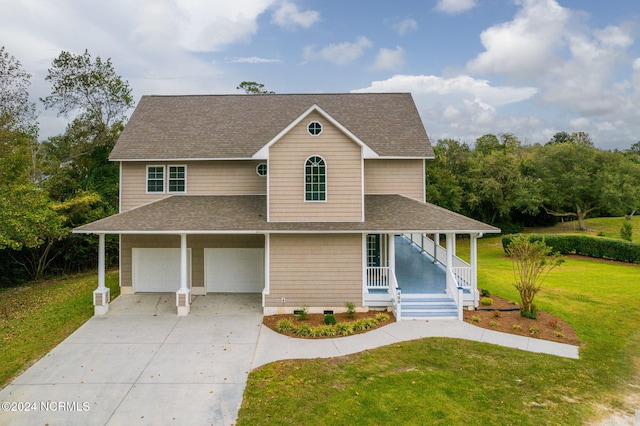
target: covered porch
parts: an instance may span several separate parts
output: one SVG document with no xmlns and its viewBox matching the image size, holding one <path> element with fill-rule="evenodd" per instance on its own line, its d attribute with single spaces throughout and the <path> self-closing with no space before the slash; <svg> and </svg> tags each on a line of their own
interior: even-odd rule
<svg viewBox="0 0 640 426">
<path fill-rule="evenodd" d="M 478 306 L 479 294 L 477 287 L 477 239 L 483 235 L 479 233 L 470 233 L 470 263 L 456 256 L 456 234 L 448 233 L 443 236 L 446 241 L 445 248 L 440 243 L 441 233 L 405 233 L 403 234 L 367 235 L 367 270 L 363 293 L 364 305 L 374 307 L 392 307 L 397 319 L 442 318 L 462 318 L 462 310 L 466 307 L 471 309 Z"/>
</svg>

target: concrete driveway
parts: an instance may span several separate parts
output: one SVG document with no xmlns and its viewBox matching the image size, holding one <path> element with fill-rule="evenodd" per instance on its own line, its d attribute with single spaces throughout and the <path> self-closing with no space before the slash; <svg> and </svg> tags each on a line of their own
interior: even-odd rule
<svg viewBox="0 0 640 426">
<path fill-rule="evenodd" d="M 0 392 L 0 425 L 121 425 L 125 424 L 228 425 L 235 422 L 259 336 L 262 312 L 260 295 L 218 294 L 194 297 L 191 312 L 187 317 L 176 316 L 175 295 L 157 294 L 120 295 L 111 305 L 108 315 L 92 318 L 47 355 Z"/>
</svg>

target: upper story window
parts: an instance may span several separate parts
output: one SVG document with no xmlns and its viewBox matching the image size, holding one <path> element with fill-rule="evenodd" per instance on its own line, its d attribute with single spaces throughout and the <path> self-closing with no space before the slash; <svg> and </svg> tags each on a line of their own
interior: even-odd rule
<svg viewBox="0 0 640 426">
<path fill-rule="evenodd" d="M 266 176 L 267 174 L 267 164 L 265 163 L 260 163 L 256 168 L 256 173 L 260 176 Z"/>
<path fill-rule="evenodd" d="M 168 192 L 185 192 L 186 188 L 186 166 L 169 166 L 168 179 Z"/>
<path fill-rule="evenodd" d="M 147 193 L 164 193 L 164 176 L 165 166 L 147 166 Z"/>
<path fill-rule="evenodd" d="M 163 165 L 149 165 L 147 168 L 147 193 L 163 193 L 167 192 L 172 193 L 181 193 L 186 192 L 186 166 L 176 165 L 171 165 L 167 166 Z"/>
<path fill-rule="evenodd" d="M 312 156 L 307 159 L 305 165 L 305 201 L 326 201 L 326 164 L 324 159 L 319 156 Z"/>
<path fill-rule="evenodd" d="M 309 123 L 307 130 L 310 135 L 315 136 L 320 135 L 322 131 L 322 124 L 316 121 L 312 121 L 314 122 Z"/>
</svg>

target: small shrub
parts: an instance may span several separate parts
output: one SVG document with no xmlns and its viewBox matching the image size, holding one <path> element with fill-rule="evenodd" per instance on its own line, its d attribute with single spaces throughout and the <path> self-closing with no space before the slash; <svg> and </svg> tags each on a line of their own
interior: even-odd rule
<svg viewBox="0 0 640 426">
<path fill-rule="evenodd" d="M 307 324 L 303 324 L 296 327 L 295 326 L 295 331 L 294 331 L 296 335 L 304 337 L 312 336 L 313 335 L 313 331 L 311 327 Z"/>
<path fill-rule="evenodd" d="M 347 313 L 348 318 L 353 319 L 355 318 L 356 311 L 355 310 L 355 304 L 352 302 L 345 302 L 344 307 L 345 305 L 346 311 L 346 315 Z"/>
<path fill-rule="evenodd" d="M 490 295 L 490 294 L 489 290 L 485 289 L 481 289 L 480 292 L 481 296 L 484 297 L 489 297 Z"/>
<path fill-rule="evenodd" d="M 519 331 L 523 329 L 522 328 L 519 324 L 513 324 L 512 329 L 515 330 Z"/>
<path fill-rule="evenodd" d="M 602 231 L 598 231 L 600 232 L 597 232 L 597 236 L 601 237 L 605 237 L 606 234 Z"/>
<path fill-rule="evenodd" d="M 364 318 L 351 323 L 352 328 L 353 332 L 356 332 L 366 330 L 366 326 Z"/>
<path fill-rule="evenodd" d="M 539 328 L 535 327 L 531 327 L 529 330 L 529 331 L 532 335 L 536 335 L 539 334 L 540 331 Z"/>
<path fill-rule="evenodd" d="M 306 306 L 304 306 L 298 310 L 294 311 L 295 316 L 296 314 L 297 319 L 303 321 L 308 319 L 308 314 L 309 316 L 308 310 L 308 306 L 304 305 Z"/>
<path fill-rule="evenodd" d="M 492 327 L 496 328 L 500 326 L 500 324 L 498 322 L 494 321 L 490 321 L 489 325 Z"/>
<path fill-rule="evenodd" d="M 326 314 L 324 317 L 324 324 L 329 325 L 333 325 L 337 322 L 334 314 Z"/>
<path fill-rule="evenodd" d="M 501 318 L 502 316 L 502 312 L 498 310 L 496 310 L 492 312 L 492 316 L 495 318 Z"/>
<path fill-rule="evenodd" d="M 630 242 L 632 242 L 632 234 L 633 229 L 632 225 L 630 221 L 625 221 L 622 226 L 620 230 L 620 237 L 624 240 Z"/>
<path fill-rule="evenodd" d="M 486 306 L 490 306 L 493 304 L 493 300 L 489 297 L 482 297 L 480 301 L 481 305 Z"/>
<path fill-rule="evenodd" d="M 555 335 L 556 338 L 560 338 L 560 339 L 565 337 L 563 333 L 561 332 L 556 332 Z"/>
<path fill-rule="evenodd" d="M 353 332 L 353 328 L 351 324 L 349 323 L 337 323 L 335 326 L 336 332 L 337 334 L 344 335 L 348 335 L 352 333 Z"/>
<path fill-rule="evenodd" d="M 390 318 L 390 316 L 388 314 L 384 313 L 378 313 L 377 315 L 376 313 L 375 319 L 379 322 L 384 322 L 389 320 Z"/>
<path fill-rule="evenodd" d="M 335 336 L 337 333 L 334 326 L 332 325 L 323 325 L 313 328 L 312 333 L 313 336 Z"/>
<path fill-rule="evenodd" d="M 552 319 L 548 321 L 548 325 L 553 328 L 556 328 L 558 325 L 558 319 L 554 318 L 552 318 Z"/>
<path fill-rule="evenodd" d="M 479 323 L 480 321 L 480 317 L 478 316 L 474 316 L 470 319 L 472 319 L 472 322 Z"/>
<path fill-rule="evenodd" d="M 535 307 L 536 306 L 532 306 L 532 311 L 526 311 L 522 309 L 520 311 L 520 315 L 523 317 L 531 319 L 537 319 L 537 311 Z"/>
<path fill-rule="evenodd" d="M 294 331 L 294 325 L 292 321 L 285 319 L 281 320 L 279 320 L 276 324 L 276 330 L 279 332 L 283 333 L 290 332 Z"/>
</svg>

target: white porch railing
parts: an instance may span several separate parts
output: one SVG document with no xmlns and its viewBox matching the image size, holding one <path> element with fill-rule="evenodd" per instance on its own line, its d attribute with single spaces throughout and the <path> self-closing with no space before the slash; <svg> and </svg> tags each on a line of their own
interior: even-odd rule
<svg viewBox="0 0 640 426">
<path fill-rule="evenodd" d="M 462 267 L 455 266 L 450 269 L 456 279 L 458 286 L 469 289 L 472 287 L 471 274 L 471 267 L 466 266 Z"/>
<path fill-rule="evenodd" d="M 457 278 L 451 269 L 447 269 L 447 273 L 450 274 L 451 279 L 447 279 L 447 294 L 454 299 L 457 307 L 457 312 L 458 320 L 463 320 L 463 288 L 458 284 L 458 280 Z"/>
<path fill-rule="evenodd" d="M 400 321 L 401 315 L 401 290 L 398 286 L 394 271 L 389 267 L 367 267 L 367 290 L 386 290 L 392 302 L 393 311 L 397 321 Z"/>
</svg>

